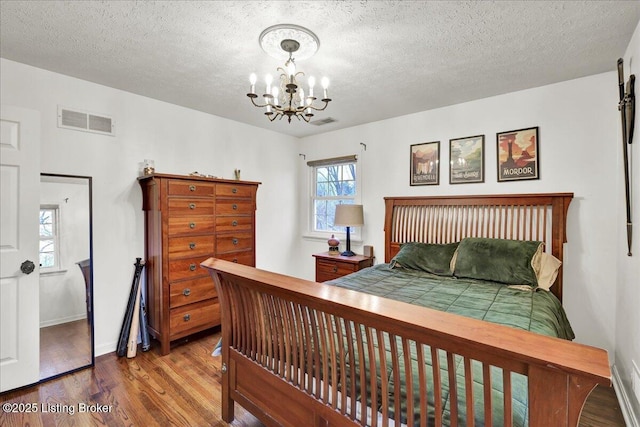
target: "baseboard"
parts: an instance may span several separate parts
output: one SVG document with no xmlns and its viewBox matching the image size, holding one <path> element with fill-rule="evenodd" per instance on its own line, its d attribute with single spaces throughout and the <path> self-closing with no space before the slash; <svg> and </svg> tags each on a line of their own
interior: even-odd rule
<svg viewBox="0 0 640 427">
<path fill-rule="evenodd" d="M 82 314 L 78 314 L 61 318 L 45 321 L 41 322 L 39 326 L 41 328 L 53 326 L 61 324 L 79 320 L 84 319 L 88 318 L 87 317 L 86 313 L 80 313 Z"/>
<path fill-rule="evenodd" d="M 640 427 L 640 424 L 638 418 L 634 412 L 629 396 L 620 378 L 619 373 L 615 365 L 612 368 L 612 372 L 613 386 L 616 392 L 624 419 L 628 427 Z"/>
<path fill-rule="evenodd" d="M 95 351 L 95 355 L 96 357 L 109 353 L 115 352 L 117 347 L 117 342 L 111 342 L 113 343 L 109 343 L 98 345 L 96 345 L 94 349 Z"/>
</svg>

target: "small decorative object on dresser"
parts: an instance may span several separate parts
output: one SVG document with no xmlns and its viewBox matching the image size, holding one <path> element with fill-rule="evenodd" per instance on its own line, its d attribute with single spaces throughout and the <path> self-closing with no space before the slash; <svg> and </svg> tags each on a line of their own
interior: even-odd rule
<svg viewBox="0 0 640 427">
<path fill-rule="evenodd" d="M 339 255 L 339 246 L 340 242 L 332 233 L 331 238 L 328 239 L 329 251 L 329 255 Z"/>
<path fill-rule="evenodd" d="M 337 255 L 332 255 L 328 252 L 313 254 L 316 259 L 316 282 L 323 282 L 335 279 L 371 266 L 373 265 L 373 258 L 360 255 L 347 256 Z"/>
<path fill-rule="evenodd" d="M 255 216 L 257 187 L 261 183 L 210 178 L 199 176 L 185 176 L 154 173 L 137 179 L 142 187 L 145 217 L 146 295 L 149 333 L 161 343 L 161 355 L 169 354 L 170 342 L 203 330 L 220 325 L 220 307 L 216 292 L 207 270 L 201 268 L 200 263 L 209 258 L 214 257 L 255 267 Z"/>
<path fill-rule="evenodd" d="M 144 159 L 143 166 L 143 175 L 150 175 L 154 173 L 155 171 L 155 164 L 154 160 L 150 159 Z"/>
</svg>

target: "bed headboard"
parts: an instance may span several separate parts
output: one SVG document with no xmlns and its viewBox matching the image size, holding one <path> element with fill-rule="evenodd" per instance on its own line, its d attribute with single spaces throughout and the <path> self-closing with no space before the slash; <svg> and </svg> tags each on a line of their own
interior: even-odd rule
<svg viewBox="0 0 640 427">
<path fill-rule="evenodd" d="M 563 262 L 563 245 L 566 241 L 566 218 L 569 205 L 573 197 L 573 193 L 549 193 L 540 194 L 484 195 L 413 197 L 385 197 L 385 262 L 389 262 L 399 250 L 400 244 L 407 242 L 440 243 L 450 243 L 459 241 L 465 237 L 480 237 L 522 240 L 535 240 L 544 242 L 547 251 Z M 562 302 L 562 266 L 551 290 Z"/>
</svg>

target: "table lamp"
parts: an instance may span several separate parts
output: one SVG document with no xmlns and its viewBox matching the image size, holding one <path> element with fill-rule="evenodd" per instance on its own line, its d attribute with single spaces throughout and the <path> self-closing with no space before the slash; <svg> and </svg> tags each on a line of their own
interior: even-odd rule
<svg viewBox="0 0 640 427">
<path fill-rule="evenodd" d="M 363 212 L 363 205 L 347 204 L 341 204 L 336 206 L 334 224 L 336 226 L 346 226 L 346 251 L 342 252 L 341 255 L 350 257 L 355 255 L 355 253 L 351 251 L 350 242 L 350 227 L 364 225 Z"/>
</svg>

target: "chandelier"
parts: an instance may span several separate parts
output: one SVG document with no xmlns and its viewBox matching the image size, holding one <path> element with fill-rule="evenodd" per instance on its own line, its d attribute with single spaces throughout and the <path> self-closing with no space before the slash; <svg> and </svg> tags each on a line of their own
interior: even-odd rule
<svg viewBox="0 0 640 427">
<path fill-rule="evenodd" d="M 278 59 L 287 59 L 283 67 L 278 67 L 279 74 L 279 82 L 275 82 L 270 74 L 265 75 L 266 90 L 262 96 L 264 103 L 256 102 L 259 97 L 255 90 L 257 76 L 253 72 L 250 76 L 251 89 L 247 95 L 254 106 L 265 109 L 264 113 L 270 121 L 286 117 L 290 124 L 293 116 L 308 123 L 314 115 L 314 111 L 323 111 L 331 100 L 328 96 L 329 79 L 325 77 L 321 78 L 322 96 L 320 103 L 316 103 L 317 99 L 314 95 L 315 79 L 312 75 L 307 80 L 308 90 L 307 94 L 297 81 L 305 74 L 297 70 L 293 54 L 297 51 L 299 60 L 311 57 L 317 50 L 319 46 L 319 41 L 316 35 L 306 28 L 295 25 L 283 24 L 270 27 L 263 31 L 260 36 L 260 44 L 265 52 Z"/>
</svg>

